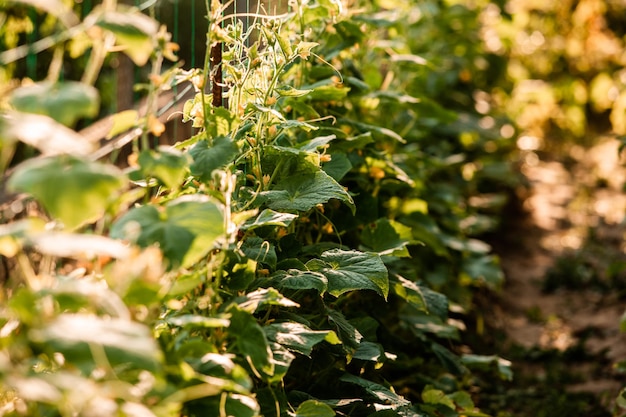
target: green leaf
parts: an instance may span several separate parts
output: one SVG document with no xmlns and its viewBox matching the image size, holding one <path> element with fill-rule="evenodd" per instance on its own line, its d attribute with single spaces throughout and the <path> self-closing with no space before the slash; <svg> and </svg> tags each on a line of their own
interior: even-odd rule
<svg viewBox="0 0 626 417">
<path fill-rule="evenodd" d="M 336 135 L 328 135 L 326 136 L 319 136 L 307 141 L 300 143 L 296 144 L 296 149 L 306 152 L 314 152 L 321 148 L 327 147 L 330 142 L 336 139 Z"/>
<path fill-rule="evenodd" d="M 421 289 L 417 284 L 400 276 L 396 276 L 392 285 L 394 293 L 405 300 L 417 309 L 424 312 L 428 311 L 426 301 Z M 447 307 L 446 312 L 447 314 Z"/>
<path fill-rule="evenodd" d="M 166 319 L 166 322 L 171 325 L 179 327 L 202 328 L 208 328 L 229 327 L 230 322 L 227 318 L 213 317 L 209 317 L 192 314 L 186 314 L 178 316 L 172 317 Z"/>
<path fill-rule="evenodd" d="M 388 295 L 389 287 L 388 273 L 386 268 L 379 255 L 372 253 L 367 253 L 356 251 L 346 251 L 338 249 L 334 249 L 321 254 L 320 259 L 316 259 L 309 261 L 306 265 L 308 269 L 324 274 L 328 279 L 328 292 L 337 297 L 348 291 L 369 289 L 375 291 L 386 299 Z"/>
<path fill-rule="evenodd" d="M 254 220 L 250 220 L 244 223 L 241 227 L 242 230 L 253 230 L 256 228 L 264 226 L 274 226 L 287 227 L 298 217 L 296 214 L 276 212 L 276 211 L 269 209 L 264 209 Z"/>
<path fill-rule="evenodd" d="M 292 362 L 296 359 L 296 355 L 290 352 L 287 348 L 280 344 L 274 342 L 270 342 L 270 347 L 272 351 L 273 357 L 272 362 L 274 366 L 274 373 L 269 379 L 268 377 L 268 382 L 280 382 L 284 378 L 287 373 Z"/>
<path fill-rule="evenodd" d="M 239 308 L 250 313 L 256 312 L 260 306 L 264 306 L 273 305 L 287 307 L 299 307 L 298 304 L 282 295 L 275 288 L 261 288 L 246 294 L 243 301 L 238 301 Z"/>
<path fill-rule="evenodd" d="M 313 90 L 302 90 L 296 89 L 291 86 L 285 85 L 273 90 L 275 91 L 282 97 L 301 97 L 306 95 L 312 91 Z"/>
<path fill-rule="evenodd" d="M 111 32 L 115 35 L 117 45 L 121 47 L 123 52 L 131 58 L 136 65 L 141 66 L 145 65 L 148 61 L 154 49 L 156 37 L 159 27 L 159 23 L 150 17 L 139 12 L 134 9 L 128 8 L 121 11 L 107 11 L 103 12 L 98 9 L 85 19 L 86 23 L 92 23 Z"/>
<path fill-rule="evenodd" d="M 346 154 L 342 152 L 340 153 L 335 152 L 330 154 L 331 156 L 331 160 L 323 164 L 323 170 L 334 179 L 337 181 L 339 181 L 351 170 L 353 166 L 350 160 Z"/>
<path fill-rule="evenodd" d="M 432 314 L 438 317 L 444 321 L 448 318 L 449 301 L 447 297 L 442 294 L 420 285 L 419 289 L 426 302 L 427 311 Z"/>
<path fill-rule="evenodd" d="M 89 85 L 74 81 L 65 81 L 56 83 L 42 82 L 17 88 L 12 93 L 9 101 L 15 110 L 26 113 L 33 113 L 48 116 L 66 126 L 72 126 L 80 119 L 84 117 L 96 117 L 99 111 L 100 103 L 98 90 Z"/>
<path fill-rule="evenodd" d="M 48 116 L 43 115 L 14 112 L 0 115 L 0 150 L 13 145 L 15 141 L 20 141 L 39 150 L 42 154 L 47 156 L 64 154 L 68 155 L 83 156 L 89 155 L 95 149 L 95 145 L 73 130 L 61 124 Z M 12 152 L 12 148 L 7 148 L 7 153 Z"/>
<path fill-rule="evenodd" d="M 389 389 L 381 385 L 365 379 L 349 374 L 345 374 L 340 377 L 340 381 L 359 386 L 365 389 L 366 392 L 378 400 L 379 403 L 390 405 L 395 408 L 410 404 L 410 402 L 403 397 L 395 393 Z"/>
<path fill-rule="evenodd" d="M 292 322 L 284 322 L 282 323 L 274 323 L 264 327 L 265 332 L 269 340 L 273 341 L 282 345 L 290 350 L 301 354 L 310 357 L 313 347 L 319 343 L 327 339 L 332 331 L 315 331 L 300 323 Z"/>
<path fill-rule="evenodd" d="M 301 403 L 297 409 L 294 417 L 332 417 L 336 415 L 332 408 L 326 404 L 316 400 L 307 400 Z"/>
<path fill-rule="evenodd" d="M 513 380 L 512 363 L 509 361 L 494 355 L 488 356 L 482 355 L 466 354 L 461 357 L 462 363 L 471 369 L 489 370 L 491 368 L 495 368 L 497 371 L 501 379 L 509 381 Z"/>
<path fill-rule="evenodd" d="M 354 202 L 346 190 L 327 174 L 321 170 L 314 173 L 303 173 L 287 177 L 280 181 L 274 188 L 274 190 L 260 193 L 267 203 L 269 208 L 280 211 L 285 210 L 291 210 L 306 211 L 320 204 L 328 202 L 332 198 L 342 201 L 349 206 L 353 213 L 357 211 Z"/>
<path fill-rule="evenodd" d="M 119 112 L 111 116 L 113 124 L 110 130 L 106 135 L 106 139 L 110 139 L 134 127 L 138 124 L 139 118 L 139 114 L 137 110 L 124 110 L 126 111 Z"/>
<path fill-rule="evenodd" d="M 422 392 L 422 400 L 427 404 L 431 404 L 435 405 L 440 404 L 445 406 L 453 410 L 457 409 L 456 408 L 453 400 L 447 397 L 443 391 L 437 389 L 427 388 Z"/>
<path fill-rule="evenodd" d="M 160 210 L 153 205 L 144 206 L 132 209 L 113 224 L 110 235 L 115 238 L 129 240 L 144 248 L 158 243 L 171 268 L 181 266 L 186 267 L 197 262 L 211 250 L 216 240 L 224 234 L 223 212 L 218 205 L 204 196 L 198 195 L 188 195 L 173 200 Z"/>
<path fill-rule="evenodd" d="M 68 362 L 81 366 L 94 366 L 100 359 L 93 356 L 98 354 L 97 348 L 102 349 L 108 361 L 112 366 L 123 365 L 142 369 L 155 370 L 162 359 L 162 355 L 153 337 L 149 328 L 141 324 L 124 319 L 116 318 L 105 318 L 84 314 L 61 314 L 54 320 L 41 328 L 32 329 L 29 333 L 29 339 L 47 349 L 52 349 L 63 354 Z"/>
<path fill-rule="evenodd" d="M 380 363 L 386 361 L 386 356 L 383 348 L 381 344 L 366 341 L 362 341 L 359 345 L 356 351 L 353 353 L 352 357 L 356 359 L 364 360 L 369 361 Z"/>
<path fill-rule="evenodd" d="M 187 173 L 187 168 L 189 161 L 187 155 L 172 148 L 166 147 L 159 147 L 158 151 L 152 150 L 145 150 L 141 152 L 138 158 L 138 162 L 140 166 L 140 171 L 143 178 L 156 178 L 161 181 L 164 185 L 171 189 L 176 189 L 180 187 Z"/>
<path fill-rule="evenodd" d="M 211 180 L 213 171 L 227 165 L 233 161 L 239 150 L 235 143 L 225 136 L 218 136 L 210 145 L 208 140 L 199 141 L 191 148 L 189 152 L 193 159 L 193 162 L 190 167 L 191 173 L 201 181 L 206 182 Z"/>
<path fill-rule="evenodd" d="M 321 295 L 326 292 L 328 285 L 328 279 L 321 273 L 310 271 L 304 271 L 297 269 L 288 269 L 287 271 L 281 270 L 277 271 L 270 277 L 271 281 L 271 284 L 281 289 L 292 289 L 297 290 L 316 289 Z"/>
<path fill-rule="evenodd" d="M 503 283 L 504 279 L 504 275 L 499 264 L 499 260 L 496 256 L 488 255 L 477 256 L 473 256 L 466 258 L 463 264 L 463 271 L 471 280 L 484 282 L 490 286 L 497 287 Z"/>
<path fill-rule="evenodd" d="M 228 311 L 231 315 L 231 325 L 229 328 L 230 333 L 236 338 L 236 347 L 239 353 L 246 358 L 257 374 L 262 373 L 266 376 L 270 376 L 274 374 L 273 354 L 271 350 L 267 339 L 263 330 L 252 315 L 236 306 L 232 306 Z"/>
<path fill-rule="evenodd" d="M 375 222 L 365 225 L 361 233 L 361 240 L 364 245 L 381 255 L 388 255 L 400 257 L 410 257 L 409 253 L 406 247 L 410 242 L 411 238 L 411 229 L 397 222 L 383 218 L 382 217 Z"/>
<path fill-rule="evenodd" d="M 617 397 L 616 402 L 619 407 L 623 409 L 626 409 L 626 388 L 622 389 Z"/>
<path fill-rule="evenodd" d="M 274 245 L 258 237 L 250 237 L 245 240 L 241 246 L 241 249 L 247 257 L 259 263 L 262 263 L 268 265 L 272 268 L 276 268 L 277 257 Z"/>
<path fill-rule="evenodd" d="M 342 119 L 341 122 L 352 126 L 361 131 L 367 132 L 371 132 L 376 135 L 380 137 L 386 137 L 394 140 L 403 144 L 407 141 L 401 136 L 392 130 L 384 127 L 368 124 L 362 122 L 358 122 L 353 120 L 348 120 Z"/>
<path fill-rule="evenodd" d="M 126 179 L 117 167 L 82 160 L 72 157 L 49 157 L 40 159 L 31 159 L 19 165 L 8 181 L 9 190 L 29 193 L 35 197 L 53 217 L 61 221 L 69 231 L 97 220 L 102 216 L 112 199 L 126 184 Z"/>
<path fill-rule="evenodd" d="M 193 415 L 218 416 L 222 415 L 226 416 L 245 417 L 255 417 L 259 416 L 259 406 L 254 397 L 247 395 L 231 393 L 224 393 L 223 396 L 216 396 L 207 400 L 202 402 L 202 413 L 193 413 Z M 140 417 L 144 416 L 136 416 Z"/>
<path fill-rule="evenodd" d="M 307 86 L 305 86 L 314 90 L 308 94 L 307 99 L 314 101 L 339 101 L 344 100 L 347 96 L 351 88 L 340 85 L 336 85 L 333 81 L 329 81 Z"/>
<path fill-rule="evenodd" d="M 441 345 L 437 343 L 433 342 L 431 345 L 432 350 L 444 366 L 451 372 L 457 375 L 461 375 L 467 373 L 467 368 L 463 364 L 460 358 L 448 349 Z"/>
<path fill-rule="evenodd" d="M 346 346 L 354 350 L 357 349 L 363 338 L 362 334 L 349 322 L 341 312 L 328 308 L 326 310 L 329 321 L 335 324 L 337 330 L 337 334 L 342 343 Z"/>
</svg>

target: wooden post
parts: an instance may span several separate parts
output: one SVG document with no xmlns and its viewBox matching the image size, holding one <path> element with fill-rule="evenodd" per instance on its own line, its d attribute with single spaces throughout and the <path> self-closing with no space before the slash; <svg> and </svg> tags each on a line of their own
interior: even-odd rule
<svg viewBox="0 0 626 417">
<path fill-rule="evenodd" d="M 214 107 L 220 107 L 223 105 L 222 94 L 222 43 L 218 42 L 211 47 L 210 58 L 211 63 L 212 67 L 211 69 L 212 77 L 212 92 L 213 96 L 212 103 Z M 220 3 L 224 1 L 220 0 Z"/>
</svg>

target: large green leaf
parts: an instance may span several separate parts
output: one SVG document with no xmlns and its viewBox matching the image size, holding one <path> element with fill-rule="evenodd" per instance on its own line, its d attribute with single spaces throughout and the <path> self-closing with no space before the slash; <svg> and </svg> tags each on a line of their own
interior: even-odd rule
<svg viewBox="0 0 626 417">
<path fill-rule="evenodd" d="M 260 288 L 245 295 L 242 299 L 238 304 L 240 309 L 244 310 L 252 314 L 258 310 L 261 306 L 279 305 L 285 307 L 299 307 L 298 304 L 282 295 L 275 288 Z"/>
<path fill-rule="evenodd" d="M 363 335 L 359 331 L 359 330 L 350 323 L 341 312 L 328 308 L 326 310 L 329 321 L 335 324 L 337 330 L 337 334 L 342 343 L 347 347 L 355 351 L 363 339 Z"/>
<path fill-rule="evenodd" d="M 244 223 L 241 227 L 241 229 L 246 230 L 252 230 L 259 227 L 266 226 L 277 226 L 286 227 L 290 225 L 294 219 L 298 217 L 297 215 L 289 213 L 282 213 L 269 209 L 265 209 L 253 220 L 249 220 Z"/>
<path fill-rule="evenodd" d="M 278 271 L 271 276 L 271 284 L 281 289 L 292 289 L 296 290 L 313 289 L 317 290 L 321 294 L 326 292 L 328 285 L 328 279 L 322 273 L 311 271 L 304 271 L 297 269 L 288 269 L 287 271 L 281 270 Z"/>
<path fill-rule="evenodd" d="M 10 97 L 10 103 L 15 110 L 26 113 L 33 113 L 48 116 L 60 123 L 67 126 L 73 126 L 78 119 L 85 117 L 94 117 L 98 115 L 100 102 L 98 92 L 94 87 L 74 81 L 65 81 L 56 83 L 42 82 L 21 87 L 13 91 Z"/>
<path fill-rule="evenodd" d="M 238 147 L 231 139 L 225 136 L 219 136 L 210 143 L 206 140 L 202 140 L 198 142 L 191 148 L 189 152 L 194 161 L 191 165 L 191 173 L 201 181 L 209 181 L 212 177 L 212 172 L 216 169 L 220 168 L 232 162 L 232 161 L 238 153 Z"/>
<path fill-rule="evenodd" d="M 142 247 L 158 244 L 169 262 L 171 267 L 188 266 L 197 262 L 211 250 L 215 242 L 224 232 L 223 212 L 217 204 L 204 196 L 196 195 L 190 195 L 177 198 L 167 204 L 163 210 L 151 205 L 144 206 L 132 209 L 113 224 L 111 231 L 111 237 L 130 240 Z"/>
<path fill-rule="evenodd" d="M 40 328 L 32 329 L 29 333 L 29 339 L 47 349 L 52 349 L 61 353 L 65 356 L 66 360 L 79 366 L 95 366 L 100 359 L 98 355 L 100 351 L 104 353 L 109 364 L 114 366 L 121 365 L 153 370 L 157 367 L 162 359 L 162 354 L 148 327 L 141 324 L 124 319 L 114 318 L 106 318 L 84 314 L 62 314 L 53 321 Z"/>
<path fill-rule="evenodd" d="M 73 157 L 62 156 L 39 159 L 31 159 L 19 165 L 7 183 L 10 190 L 29 193 L 35 197 L 53 217 L 61 221 L 67 229 L 71 230 L 88 223 L 94 222 L 103 215 L 112 198 L 124 187 L 127 181 L 119 169 L 113 166 L 81 160 Z"/>
<path fill-rule="evenodd" d="M 334 249 L 321 254 L 320 259 L 314 259 L 305 264 L 309 270 L 319 272 L 325 275 L 328 279 L 328 290 L 332 295 L 337 296 L 349 291 L 369 289 L 377 292 L 386 299 L 388 295 L 389 287 L 388 272 L 383 262 L 378 254 L 355 251 L 347 251 L 338 249 Z"/>
<path fill-rule="evenodd" d="M 494 287 L 500 286 L 504 280 L 504 275 L 499 265 L 499 260 L 496 256 L 488 255 L 475 255 L 466 258 L 463 263 L 463 272 L 472 280 L 482 282 Z"/>
<path fill-rule="evenodd" d="M 295 417 L 332 417 L 336 415 L 330 406 L 319 401 L 315 400 L 307 400 L 300 404 L 295 413 Z"/>
<path fill-rule="evenodd" d="M 395 276 L 392 285 L 395 294 L 407 301 L 414 307 L 422 311 L 427 311 L 426 301 L 421 288 L 415 283 L 400 276 Z"/>
<path fill-rule="evenodd" d="M 267 203 L 269 208 L 280 211 L 287 210 L 307 211 L 319 204 L 325 203 L 334 198 L 343 202 L 350 207 L 353 213 L 357 210 L 352 198 L 343 187 L 323 171 L 320 170 L 314 173 L 302 173 L 287 177 L 282 180 L 275 186 L 273 190 L 264 192 L 260 194 Z"/>
<path fill-rule="evenodd" d="M 140 172 L 143 178 L 153 177 L 158 179 L 166 186 L 171 189 L 177 189 L 183 181 L 187 173 L 187 169 L 189 162 L 188 156 L 172 148 L 164 147 L 160 147 L 158 151 L 152 150 L 146 150 L 141 152 L 138 159 L 140 167 Z"/>
<path fill-rule="evenodd" d="M 236 306 L 232 306 L 228 311 L 231 315 L 231 325 L 229 328 L 230 333 L 236 338 L 236 347 L 239 354 L 246 358 L 253 367 L 256 373 L 261 373 L 267 376 L 272 376 L 274 372 L 273 354 L 265 334 L 263 330 L 252 315 Z"/>
<path fill-rule="evenodd" d="M 340 379 L 340 381 L 359 386 L 363 388 L 367 393 L 377 399 L 382 404 L 390 405 L 392 408 L 404 406 L 411 403 L 403 397 L 397 394 L 390 389 L 384 386 L 362 378 L 349 374 L 344 374 Z"/>
<path fill-rule="evenodd" d="M 487 356 L 483 355 L 466 354 L 461 357 L 462 363 L 471 369 L 477 369 L 485 371 L 491 368 L 495 369 L 501 379 L 509 381 L 513 380 L 512 362 L 494 355 Z"/>
<path fill-rule="evenodd" d="M 361 241 L 369 248 L 381 255 L 390 255 L 400 257 L 406 257 L 410 256 L 407 247 L 411 240 L 411 229 L 397 222 L 383 218 L 382 217 L 375 222 L 365 225 L 361 233 Z"/>
<path fill-rule="evenodd" d="M 300 323 L 292 322 L 285 322 L 281 323 L 274 323 L 264 327 L 265 332 L 269 340 L 276 342 L 284 346 L 290 350 L 309 357 L 314 346 L 325 340 L 336 340 L 337 336 L 331 331 L 315 331 Z"/>
<path fill-rule="evenodd" d="M 126 8 L 115 11 L 107 11 L 103 12 L 98 9 L 85 19 L 86 24 L 94 24 L 113 33 L 115 36 L 117 45 L 121 47 L 122 51 L 130 57 L 136 65 L 141 66 L 145 65 L 153 52 L 159 27 L 159 23 L 150 17 L 139 12 L 135 9 Z"/>
<path fill-rule="evenodd" d="M 247 257 L 259 263 L 262 263 L 268 265 L 272 268 L 276 268 L 277 257 L 274 245 L 258 237 L 250 237 L 243 242 L 241 249 Z"/>
</svg>

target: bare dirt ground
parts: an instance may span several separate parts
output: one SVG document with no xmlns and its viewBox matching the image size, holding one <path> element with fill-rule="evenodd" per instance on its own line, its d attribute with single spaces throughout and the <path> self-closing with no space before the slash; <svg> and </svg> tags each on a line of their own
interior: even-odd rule
<svg viewBox="0 0 626 417">
<path fill-rule="evenodd" d="M 593 392 L 610 409 L 620 389 L 626 386 L 626 376 L 619 374 L 614 364 L 626 359 L 626 334 L 620 331 L 620 320 L 626 309 L 626 292 L 613 289 L 614 281 L 624 276 L 623 268 L 615 268 L 624 262 L 626 222 L 626 195 L 624 188 L 626 173 L 624 162 L 618 158 L 618 141 L 608 139 L 589 149 L 573 148 L 564 162 L 542 160 L 534 153 L 527 154 L 522 169 L 529 182 L 529 193 L 523 205 L 527 216 L 510 231 L 513 247 L 494 248 L 499 252 L 507 280 L 492 318 L 496 327 L 505 333 L 505 352 L 514 346 L 531 351 L 565 352 L 577 347 L 585 353 L 582 359 L 567 365 L 570 372 L 580 375 L 564 385 L 570 392 Z M 539 378 L 550 371 L 535 362 L 527 365 L 521 364 L 521 371 L 532 373 Z M 617 272 L 607 274 L 611 267 Z M 552 284 L 546 292 L 546 282 Z M 553 281 L 545 281 L 549 275 Z"/>
</svg>

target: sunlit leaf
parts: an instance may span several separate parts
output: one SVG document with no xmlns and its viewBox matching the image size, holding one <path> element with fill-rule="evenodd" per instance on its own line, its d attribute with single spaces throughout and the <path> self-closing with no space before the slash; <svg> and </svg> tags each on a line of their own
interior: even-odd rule
<svg viewBox="0 0 626 417">
<path fill-rule="evenodd" d="M 121 11 L 107 11 L 103 12 L 98 10 L 94 11 L 92 15 L 85 19 L 87 22 L 91 22 L 91 18 L 95 20 L 94 24 L 113 33 L 116 38 L 116 44 L 122 48 L 123 52 L 129 56 L 137 66 L 141 66 L 145 65 L 149 59 L 154 49 L 154 43 L 159 27 L 159 23 L 150 17 L 132 9 L 128 9 Z"/>
<path fill-rule="evenodd" d="M 300 307 L 297 303 L 287 298 L 281 294 L 274 288 L 260 288 L 245 295 L 244 300 L 240 301 L 238 304 L 241 309 L 251 313 L 256 312 L 260 306 L 279 305 L 285 307 Z"/>
<path fill-rule="evenodd" d="M 93 222 L 101 217 L 114 196 L 121 191 L 127 181 L 119 169 L 111 165 L 106 165 L 70 157 L 50 157 L 41 159 L 31 159 L 19 165 L 8 181 L 8 188 L 15 191 L 29 193 L 37 199 L 53 217 L 61 221 L 67 230 L 72 230 L 85 224 Z"/>
<path fill-rule="evenodd" d="M 319 259 L 310 260 L 306 265 L 312 271 L 320 272 L 328 278 L 328 290 L 332 295 L 337 296 L 349 291 L 369 289 L 375 291 L 386 299 L 388 294 L 389 288 L 388 273 L 386 268 L 379 255 L 372 253 L 367 253 L 356 251 L 347 251 L 337 249 L 323 252 Z"/>
<path fill-rule="evenodd" d="M 209 181 L 212 177 L 212 172 L 217 169 L 227 165 L 233 160 L 238 153 L 238 147 L 231 139 L 225 136 L 217 136 L 210 145 L 208 140 L 202 140 L 196 143 L 189 151 L 193 161 L 190 167 L 191 173 L 201 181 Z"/>
<path fill-rule="evenodd" d="M 173 317 L 166 319 L 167 323 L 171 324 L 171 325 L 180 327 L 201 328 L 206 328 L 227 327 L 231 323 L 227 318 L 219 317 L 208 317 L 192 314 L 186 314 L 182 315 Z"/>
<path fill-rule="evenodd" d="M 158 179 L 170 189 L 177 189 L 182 183 L 187 173 L 189 159 L 187 155 L 172 148 L 164 147 L 159 147 L 158 151 L 152 150 L 145 150 L 141 152 L 138 158 L 138 162 L 140 166 L 140 172 L 143 178 L 148 178 L 153 177 Z"/>
<path fill-rule="evenodd" d="M 298 218 L 297 214 L 276 212 L 276 211 L 269 209 L 265 209 L 255 218 L 244 223 L 241 227 L 241 229 L 246 230 L 252 230 L 258 227 L 267 226 L 277 226 L 286 227 L 290 225 L 294 219 Z"/>
<path fill-rule="evenodd" d="M 423 311 L 427 311 L 427 306 L 424 294 L 422 292 L 422 288 L 415 283 L 400 276 L 395 276 L 392 285 L 394 293 L 402 298 L 419 310 Z M 446 307 L 446 314 L 447 312 L 447 305 Z"/>
<path fill-rule="evenodd" d="M 241 248 L 245 255 L 256 262 L 266 264 L 272 268 L 276 268 L 277 258 L 276 251 L 274 245 L 258 237 L 252 237 L 245 240 L 242 245 Z"/>
<path fill-rule="evenodd" d="M 300 90 L 288 85 L 287 85 L 279 87 L 275 90 L 280 96 L 287 97 L 299 97 L 304 96 L 311 92 L 313 90 Z"/>
<path fill-rule="evenodd" d="M 122 364 L 145 369 L 155 369 L 163 357 L 156 342 L 152 336 L 150 329 L 141 324 L 123 319 L 113 318 L 105 318 L 83 314 L 62 314 L 44 327 L 30 330 L 29 335 L 33 342 L 62 353 L 67 360 L 80 366 L 87 364 L 96 365 L 98 358 L 93 356 L 94 349 L 102 349 L 109 363 L 114 366 Z"/>
<path fill-rule="evenodd" d="M 380 344 L 371 342 L 364 341 L 359 344 L 357 349 L 352 356 L 353 358 L 363 360 L 375 362 L 383 362 L 386 358 L 385 353 L 383 348 Z"/>
<path fill-rule="evenodd" d="M 278 183 L 273 190 L 261 193 L 261 195 L 267 202 L 268 207 L 276 211 L 291 210 L 306 211 L 314 207 L 319 204 L 325 203 L 334 198 L 343 202 L 350 207 L 353 212 L 355 211 L 355 206 L 351 196 L 346 191 L 346 190 L 327 174 L 321 170 L 314 173 L 303 173 L 285 178 Z"/>
<path fill-rule="evenodd" d="M 349 374 L 345 374 L 340 377 L 340 381 L 359 386 L 363 388 L 367 393 L 375 398 L 380 402 L 384 404 L 388 404 L 397 407 L 410 404 L 410 402 L 403 397 L 395 393 L 389 389 L 381 385 L 365 379 Z"/>
<path fill-rule="evenodd" d="M 270 377 L 274 372 L 273 355 L 263 329 L 259 325 L 254 317 L 249 313 L 236 307 L 228 309 L 231 316 L 231 325 L 228 330 L 236 337 L 236 347 L 239 353 L 249 360 L 249 362 L 257 373 L 262 373 Z"/>
<path fill-rule="evenodd" d="M 110 139 L 117 135 L 122 133 L 136 126 L 139 119 L 139 115 L 137 110 L 127 110 L 114 114 L 112 117 L 113 124 L 110 130 L 107 134 L 106 138 Z"/>
<path fill-rule="evenodd" d="M 468 368 L 473 369 L 488 370 L 491 368 L 495 369 L 501 379 L 509 381 L 513 380 L 513 373 L 511 361 L 492 355 L 491 356 L 468 354 L 461 356 L 461 360 Z"/>
<path fill-rule="evenodd" d="M 217 416 L 221 415 L 237 417 L 254 417 L 259 416 L 259 406 L 254 397 L 247 395 L 232 393 L 224 393 L 224 396 L 218 396 L 202 402 L 202 414 L 205 415 Z"/>
<path fill-rule="evenodd" d="M 487 255 L 481 256 L 474 256 L 466 258 L 463 264 L 463 270 L 472 280 L 485 282 L 489 285 L 496 287 L 501 285 L 504 280 L 504 275 L 500 267 L 498 257 Z"/>
<path fill-rule="evenodd" d="M 324 294 L 326 292 L 328 285 L 328 280 L 324 274 L 318 272 L 295 269 L 290 269 L 286 270 L 279 270 L 270 277 L 272 285 L 277 287 L 280 289 L 294 289 L 296 290 L 313 289 L 317 290 L 320 294 Z"/>
<path fill-rule="evenodd" d="M 264 327 L 265 332 L 269 340 L 276 342 L 284 346 L 290 350 L 309 357 L 314 346 L 326 339 L 331 331 L 315 331 L 300 323 L 292 322 L 284 322 L 282 323 L 274 323 Z"/>
<path fill-rule="evenodd" d="M 300 404 L 295 413 L 295 417 L 332 417 L 336 415 L 332 408 L 326 404 L 316 400 L 307 400 Z"/>
<path fill-rule="evenodd" d="M 131 210 L 114 223 L 111 230 L 111 237 L 130 240 L 142 247 L 158 244 L 172 267 L 192 265 L 209 252 L 217 239 L 223 235 L 224 231 L 223 213 L 219 206 L 214 202 L 203 196 L 193 196 L 189 195 L 177 198 L 168 203 L 162 211 L 151 205 L 135 208 Z"/>
<path fill-rule="evenodd" d="M 411 240 L 411 229 L 397 222 L 383 218 L 371 223 L 367 224 L 363 229 L 361 233 L 361 239 L 364 245 L 381 255 L 390 255 L 400 257 L 406 257 L 410 256 L 407 247 Z"/>
<path fill-rule="evenodd" d="M 130 248 L 121 242 L 104 236 L 84 234 L 55 232 L 50 231 L 36 234 L 29 237 L 28 241 L 39 252 L 44 254 L 58 257 L 71 258 L 92 259 L 98 256 L 104 256 L 113 258 L 124 259 L 130 255 Z"/>
<path fill-rule="evenodd" d="M 356 351 L 363 338 L 363 336 L 345 317 L 341 312 L 328 308 L 326 310 L 329 321 L 335 324 L 337 330 L 336 334 L 344 345 Z"/>
<path fill-rule="evenodd" d="M 73 130 L 61 124 L 50 117 L 43 115 L 13 112 L 0 115 L 0 144 L 3 149 L 16 141 L 20 141 L 39 150 L 42 154 L 48 156 L 64 154 L 79 156 L 89 155 L 95 149 L 95 145 Z"/>
<path fill-rule="evenodd" d="M 427 404 L 440 404 L 445 406 L 453 410 L 457 409 L 454 403 L 443 391 L 436 389 L 430 388 L 426 388 L 422 393 L 422 400 Z"/>
<path fill-rule="evenodd" d="M 65 81 L 56 83 L 44 82 L 23 86 L 13 91 L 9 100 L 14 109 L 21 112 L 38 114 L 48 116 L 66 126 L 72 126 L 82 117 L 94 117 L 99 113 L 100 102 L 98 90 L 89 85 L 74 81 Z"/>
</svg>

